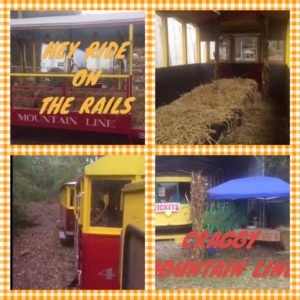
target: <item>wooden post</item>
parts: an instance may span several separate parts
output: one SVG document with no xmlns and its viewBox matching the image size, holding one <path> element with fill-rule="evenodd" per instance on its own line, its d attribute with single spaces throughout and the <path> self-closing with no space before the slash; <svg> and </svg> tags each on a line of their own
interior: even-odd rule
<svg viewBox="0 0 300 300">
<path fill-rule="evenodd" d="M 32 46 L 32 61 L 33 73 L 36 73 L 36 50 L 35 43 L 33 43 Z M 37 78 L 35 77 L 34 77 L 34 82 L 35 86 L 37 82 Z"/>
<path fill-rule="evenodd" d="M 168 40 L 168 32 L 167 17 L 165 16 L 161 16 L 162 20 L 162 40 L 163 58 L 163 67 L 168 67 L 169 65 L 169 57 Z"/>
<path fill-rule="evenodd" d="M 214 78 L 216 81 L 219 77 L 219 45 L 220 31 L 219 20 L 217 20 L 215 24 L 215 33 L 216 37 L 215 44 L 215 61 L 214 74 Z"/>
<path fill-rule="evenodd" d="M 264 16 L 261 20 L 260 24 L 261 38 L 261 49 L 262 69 L 262 98 L 266 100 L 268 96 L 269 90 L 269 71 L 270 69 L 268 61 L 268 18 Z"/>
<path fill-rule="evenodd" d="M 182 28 L 182 40 L 183 50 L 182 55 L 183 53 L 182 62 L 183 64 L 187 64 L 188 59 L 187 58 L 187 28 L 185 23 L 181 21 L 180 21 Z"/>
</svg>

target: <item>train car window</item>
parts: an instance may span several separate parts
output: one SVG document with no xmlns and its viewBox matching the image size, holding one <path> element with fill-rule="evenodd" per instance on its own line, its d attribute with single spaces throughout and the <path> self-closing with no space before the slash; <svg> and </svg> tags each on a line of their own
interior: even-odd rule
<svg viewBox="0 0 300 300">
<path fill-rule="evenodd" d="M 210 41 L 209 44 L 209 61 L 215 61 L 215 41 Z"/>
<path fill-rule="evenodd" d="M 235 61 L 238 62 L 257 62 L 258 60 L 258 40 L 257 36 L 237 36 L 239 37 L 235 37 Z"/>
<path fill-rule="evenodd" d="M 80 194 L 77 194 L 76 199 L 76 214 L 78 217 L 79 219 L 80 215 L 80 203 L 82 195 L 82 193 L 78 193 Z"/>
<path fill-rule="evenodd" d="M 156 186 L 156 203 L 160 203 L 177 202 L 178 200 L 178 183 L 157 183 Z"/>
<path fill-rule="evenodd" d="M 162 32 L 162 19 L 160 16 L 156 15 L 155 16 L 155 20 L 156 24 L 155 29 L 156 27 L 155 44 L 156 49 L 155 56 L 156 66 L 157 68 L 162 67 L 163 67 L 163 51 Z"/>
<path fill-rule="evenodd" d="M 219 57 L 220 61 L 229 61 L 230 59 L 230 39 L 226 38 L 227 39 L 220 40 L 219 47 Z"/>
<path fill-rule="evenodd" d="M 75 199 L 76 193 L 75 195 L 75 190 L 72 188 L 70 191 L 70 206 L 73 207 L 74 207 Z"/>
<path fill-rule="evenodd" d="M 91 200 L 90 226 L 99 227 L 112 227 L 117 228 L 122 226 L 123 217 L 121 209 L 121 191 L 125 184 L 131 183 L 130 181 L 120 180 L 104 180 L 92 180 Z"/>
<path fill-rule="evenodd" d="M 182 29 L 182 25 L 179 21 L 174 18 L 168 18 L 167 22 L 168 26 L 168 34 L 169 64 L 170 66 L 181 65 L 183 64 L 183 48 Z"/>
<path fill-rule="evenodd" d="M 190 24 L 188 24 L 186 25 L 187 35 L 187 62 L 188 64 L 192 64 L 196 63 L 196 41 L 197 31 L 196 27 Z"/>
<path fill-rule="evenodd" d="M 282 40 L 271 40 L 269 41 L 268 42 L 268 60 L 271 62 L 284 62 L 285 55 L 284 48 L 284 41 Z"/>
<path fill-rule="evenodd" d="M 182 203 L 187 203 L 187 201 L 186 197 L 188 197 L 188 199 L 190 199 L 190 195 L 191 183 L 189 182 L 182 182 L 180 183 L 179 184 L 179 202 Z"/>
</svg>

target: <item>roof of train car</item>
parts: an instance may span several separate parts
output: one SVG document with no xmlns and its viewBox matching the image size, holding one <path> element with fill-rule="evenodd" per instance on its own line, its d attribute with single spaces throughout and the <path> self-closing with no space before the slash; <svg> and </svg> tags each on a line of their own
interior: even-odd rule
<svg viewBox="0 0 300 300">
<path fill-rule="evenodd" d="M 77 181 L 72 181 L 64 183 L 61 187 L 60 190 L 67 186 L 76 186 L 77 185 Z"/>
<path fill-rule="evenodd" d="M 85 168 L 85 175 L 96 176 L 116 176 L 145 175 L 145 160 L 144 156 L 120 155 L 108 155 L 110 156 L 105 156 L 91 164 L 87 165 Z"/>
<path fill-rule="evenodd" d="M 86 27 L 107 26 L 105 25 L 113 26 L 129 24 L 134 23 L 144 23 L 145 17 L 143 12 L 138 11 L 138 12 L 131 11 L 129 12 L 105 12 L 93 15 L 85 15 L 63 16 L 45 17 L 29 18 L 15 19 L 11 19 L 11 29 L 14 30 L 42 29 L 65 28 L 79 28 Z"/>
<path fill-rule="evenodd" d="M 141 190 L 145 189 L 145 181 L 143 180 L 141 181 L 140 181 L 132 183 L 127 184 L 122 188 L 122 192 L 138 191 Z"/>
</svg>

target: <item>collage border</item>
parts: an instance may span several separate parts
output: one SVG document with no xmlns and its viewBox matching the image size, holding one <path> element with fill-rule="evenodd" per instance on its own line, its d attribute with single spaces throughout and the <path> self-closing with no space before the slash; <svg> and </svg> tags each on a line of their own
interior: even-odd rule
<svg viewBox="0 0 300 300">
<path fill-rule="evenodd" d="M 157 297 L 163 299 L 182 297 L 192 298 L 200 296 L 204 299 L 233 299 L 237 298 L 248 299 L 300 299 L 300 207 L 299 203 L 300 189 L 300 119 L 300 50 L 300 5 L 295 1 L 266 1 L 262 3 L 258 1 L 224 1 L 208 0 L 199 2 L 195 1 L 155 1 L 149 0 L 145 3 L 139 0 L 125 1 L 118 0 L 92 1 L 70 1 L 48 0 L 44 2 L 33 0 L 14 1 L 8 0 L 4 3 L 0 3 L 0 82 L 1 86 L 0 93 L 0 195 L 0 298 L 29 299 L 47 298 L 60 299 L 83 297 L 90 299 L 101 297 L 112 299 L 123 298 L 150 298 Z M 10 155 L 92 155 L 95 154 L 145 154 L 146 158 L 146 283 L 146 291 L 17 291 L 10 291 Z M 193 290 L 155 291 L 155 257 L 154 218 L 154 191 L 155 155 L 291 155 L 291 265 L 290 290 L 257 290 L 253 291 L 245 290 L 230 291 L 214 290 L 209 291 Z M 146 17 L 146 63 L 145 90 L 146 146 L 114 146 L 30 145 L 22 146 L 10 145 L 10 45 L 10 10 L 144 10 Z M 291 127 L 290 136 L 291 142 L 290 146 L 227 146 L 223 145 L 205 146 L 161 146 L 155 145 L 155 60 L 155 23 L 154 14 L 155 10 L 223 10 L 290 10 L 290 84 L 291 106 L 290 113 Z"/>
</svg>

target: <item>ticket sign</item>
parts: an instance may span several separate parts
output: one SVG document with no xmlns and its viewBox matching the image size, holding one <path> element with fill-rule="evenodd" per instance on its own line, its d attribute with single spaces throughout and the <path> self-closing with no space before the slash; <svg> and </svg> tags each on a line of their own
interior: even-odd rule
<svg viewBox="0 0 300 300">
<path fill-rule="evenodd" d="M 168 211 L 173 212 L 178 212 L 180 209 L 180 203 L 160 203 L 155 205 L 155 211 L 156 213 L 160 213 Z"/>
</svg>

